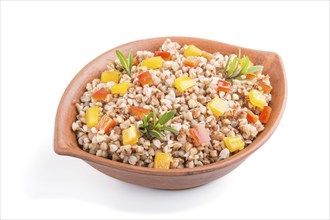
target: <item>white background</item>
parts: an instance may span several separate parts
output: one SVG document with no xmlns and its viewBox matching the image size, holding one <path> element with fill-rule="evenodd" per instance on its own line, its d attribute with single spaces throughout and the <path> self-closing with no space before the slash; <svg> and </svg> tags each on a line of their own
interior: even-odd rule
<svg viewBox="0 0 330 220">
<path fill-rule="evenodd" d="M 1 218 L 30 218 L 34 219 L 59 218 L 243 218 L 329 218 L 329 2 L 170 2 L 7 2 L 1 2 Z M 278 52 L 283 59 L 288 79 L 289 95 L 285 114 L 277 130 L 267 143 L 238 168 L 228 175 L 207 185 L 195 189 L 180 191 L 166 191 L 150 189 L 125 183 L 101 174 L 79 159 L 56 155 L 53 151 L 53 134 L 55 114 L 59 100 L 69 82 L 83 66 L 100 54 L 121 44 L 140 39 L 173 35 L 200 37 L 233 44 L 245 47 Z"/>
</svg>

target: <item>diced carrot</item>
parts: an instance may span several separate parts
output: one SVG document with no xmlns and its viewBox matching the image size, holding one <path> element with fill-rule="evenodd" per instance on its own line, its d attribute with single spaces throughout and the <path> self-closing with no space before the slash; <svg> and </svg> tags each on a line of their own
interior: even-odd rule
<svg viewBox="0 0 330 220">
<path fill-rule="evenodd" d="M 150 110 L 142 108 L 143 107 L 131 106 L 130 105 L 130 109 L 129 107 L 131 113 L 134 115 L 138 116 L 141 120 L 142 119 L 144 115 L 148 115 L 150 112 Z"/>
<path fill-rule="evenodd" d="M 248 110 L 247 111 L 247 116 L 246 117 L 249 122 L 253 124 L 255 124 L 258 120 L 258 116 L 253 113 L 252 111 Z"/>
<path fill-rule="evenodd" d="M 264 107 L 260 115 L 259 116 L 259 121 L 263 123 L 267 123 L 270 117 L 270 116 L 272 109 L 270 106 L 264 106 Z"/>
<path fill-rule="evenodd" d="M 138 75 L 137 77 L 139 81 L 142 85 L 143 86 L 147 84 L 153 84 L 152 76 L 149 71 L 145 71 L 147 72 L 144 72 Z"/>
<path fill-rule="evenodd" d="M 112 119 L 106 114 L 104 115 L 103 115 L 99 122 L 98 121 L 97 127 L 99 130 L 103 129 L 105 134 L 109 133 L 110 129 L 116 125 L 117 124 L 114 120 L 110 120 Z"/>
<path fill-rule="evenodd" d="M 257 76 L 254 74 L 246 74 L 246 78 L 251 80 L 255 78 Z"/>
<path fill-rule="evenodd" d="M 109 93 L 110 93 L 110 91 L 105 89 L 99 89 L 101 90 L 97 90 L 92 96 L 92 97 L 94 100 L 95 101 L 104 101 Z"/>
<path fill-rule="evenodd" d="M 154 56 L 158 56 L 162 57 L 162 59 L 166 61 L 171 60 L 172 57 L 170 53 L 165 51 L 156 51 L 154 54 Z"/>
<path fill-rule="evenodd" d="M 258 84 L 262 89 L 264 92 L 265 93 L 269 94 L 272 90 L 272 87 L 264 82 L 262 81 L 261 80 Z"/>
<path fill-rule="evenodd" d="M 230 92 L 231 83 L 223 80 L 219 80 L 217 86 L 218 84 L 218 91 L 229 92 Z"/>
<path fill-rule="evenodd" d="M 133 59 L 133 63 L 132 64 L 133 66 L 137 66 L 138 64 L 138 58 L 136 55 Z"/>
</svg>

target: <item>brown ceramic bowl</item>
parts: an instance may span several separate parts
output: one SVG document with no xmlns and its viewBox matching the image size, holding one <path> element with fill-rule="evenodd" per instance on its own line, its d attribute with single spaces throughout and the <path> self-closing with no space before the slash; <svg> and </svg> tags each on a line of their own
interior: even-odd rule
<svg viewBox="0 0 330 220">
<path fill-rule="evenodd" d="M 252 144 L 233 156 L 221 161 L 212 164 L 194 168 L 175 169 L 165 170 L 134 166 L 114 161 L 96 156 L 83 151 L 78 145 L 75 134 L 71 129 L 72 122 L 74 121 L 77 113 L 74 104 L 78 102 L 84 91 L 86 84 L 95 78 L 99 78 L 102 71 L 106 70 L 106 65 L 109 59 L 114 59 L 116 49 L 126 52 L 133 50 L 134 53 L 139 50 L 155 51 L 159 48 L 167 37 L 163 37 L 136 41 L 122 45 L 106 52 L 95 59 L 85 66 L 73 79 L 66 89 L 60 101 L 56 116 L 54 146 L 55 152 L 61 155 L 73 156 L 82 159 L 96 169 L 105 174 L 123 181 L 148 187 L 163 189 L 183 189 L 195 187 L 202 185 L 226 175 L 238 166 L 269 139 L 275 130 L 279 123 L 285 107 L 287 95 L 287 83 L 284 68 L 280 56 L 275 53 L 255 50 L 245 48 L 241 48 L 242 54 L 247 55 L 253 63 L 265 66 L 263 72 L 270 75 L 270 80 L 273 87 L 272 94 L 272 101 L 269 103 L 272 108 L 272 114 L 263 132 L 259 134 Z M 231 45 L 210 40 L 186 37 L 168 37 L 173 41 L 177 41 L 180 45 L 189 44 L 193 44 L 202 49 L 209 52 L 215 52 L 219 51 L 223 54 L 228 54 L 237 53 L 238 46 Z"/>
</svg>

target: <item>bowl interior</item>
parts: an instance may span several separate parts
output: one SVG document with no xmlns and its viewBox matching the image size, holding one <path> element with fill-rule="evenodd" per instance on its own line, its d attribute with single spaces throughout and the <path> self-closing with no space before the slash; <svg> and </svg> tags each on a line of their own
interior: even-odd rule
<svg viewBox="0 0 330 220">
<path fill-rule="evenodd" d="M 273 87 L 272 93 L 272 101 L 269 103 L 272 108 L 272 114 L 268 122 L 265 126 L 265 130 L 259 134 L 252 144 L 251 144 L 243 150 L 227 159 L 208 165 L 194 168 L 190 168 L 170 170 L 160 170 L 133 166 L 98 157 L 83 151 L 78 145 L 75 134 L 71 129 L 72 122 L 76 120 L 76 109 L 74 104 L 77 103 L 85 90 L 86 84 L 95 78 L 99 78 L 102 71 L 106 70 L 106 65 L 109 61 L 116 58 L 115 51 L 118 49 L 126 53 L 132 50 L 133 54 L 139 50 L 143 50 L 154 51 L 158 50 L 166 38 L 170 38 L 173 41 L 178 42 L 181 46 L 185 44 L 192 44 L 208 52 L 219 52 L 225 55 L 235 53 L 237 53 L 239 47 L 219 42 L 203 39 L 186 37 L 163 37 L 136 41 L 135 41 L 110 50 L 104 53 L 85 66 L 74 78 L 70 83 L 62 96 L 57 112 L 55 126 L 54 149 L 57 154 L 74 156 L 91 162 L 127 170 L 134 172 L 150 173 L 162 175 L 184 175 L 188 173 L 199 172 L 207 172 L 207 171 L 221 168 L 245 159 L 252 153 L 264 144 L 274 131 L 279 123 L 285 107 L 287 95 L 287 86 L 285 74 L 281 59 L 276 53 L 256 50 L 245 48 L 241 48 L 242 55 L 247 55 L 253 63 L 259 64 L 264 66 L 264 74 L 269 74 L 271 83 Z"/>
</svg>

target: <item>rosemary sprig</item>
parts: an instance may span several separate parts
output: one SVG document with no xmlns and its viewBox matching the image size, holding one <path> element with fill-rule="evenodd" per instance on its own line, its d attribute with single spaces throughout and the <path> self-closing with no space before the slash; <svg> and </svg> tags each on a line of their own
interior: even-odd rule
<svg viewBox="0 0 330 220">
<path fill-rule="evenodd" d="M 126 71 L 129 76 L 131 73 L 132 66 L 133 62 L 133 58 L 132 51 L 130 51 L 127 58 L 124 55 L 121 51 L 117 50 L 116 49 L 116 54 L 121 64 Z"/>
<path fill-rule="evenodd" d="M 150 115 L 145 115 L 143 118 L 142 123 L 139 127 L 139 131 L 149 139 L 156 138 L 164 138 L 165 136 L 166 135 L 162 132 L 164 131 L 168 131 L 173 133 L 178 134 L 177 130 L 170 127 L 164 125 L 169 121 L 169 120 L 173 118 L 176 112 L 175 110 L 170 111 L 165 113 L 158 119 L 157 117 L 157 113 L 155 109 L 154 109 L 148 114 Z"/>
<path fill-rule="evenodd" d="M 229 56 L 222 72 L 226 80 L 239 79 L 239 80 L 244 79 L 245 79 L 245 77 L 241 77 L 246 74 L 254 75 L 254 73 L 263 69 L 263 65 L 259 65 L 253 66 L 249 68 L 250 63 L 251 63 L 248 57 L 246 56 L 245 55 L 242 59 L 241 56 L 241 51 L 239 47 L 238 56 L 239 57 L 235 57 L 232 61 Z"/>
</svg>

